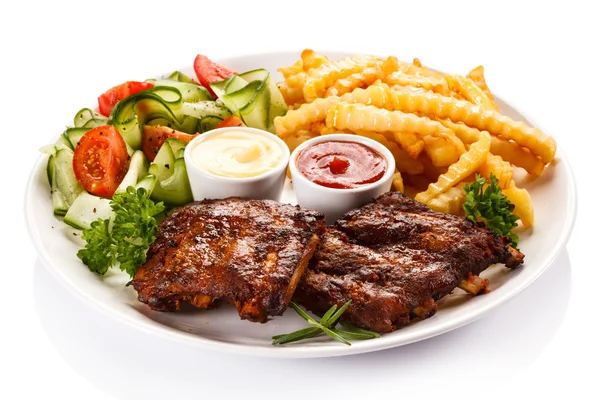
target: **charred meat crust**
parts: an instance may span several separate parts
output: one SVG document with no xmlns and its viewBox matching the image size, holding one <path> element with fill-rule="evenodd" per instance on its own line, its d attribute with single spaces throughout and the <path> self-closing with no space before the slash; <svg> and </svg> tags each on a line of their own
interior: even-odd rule
<svg viewBox="0 0 600 400">
<path fill-rule="evenodd" d="M 269 316 L 280 315 L 284 312 L 299 280 L 318 245 L 318 236 L 324 227 L 324 216 L 318 212 L 267 200 L 248 200 L 235 198 L 220 200 L 209 200 L 191 203 L 176 210 L 161 223 L 156 240 L 148 251 L 147 262 L 139 268 L 131 284 L 138 293 L 138 299 L 155 310 L 168 311 L 180 309 L 181 303 L 190 303 L 203 308 L 210 307 L 216 300 L 225 299 L 236 306 L 241 318 L 257 322 L 266 322 Z"/>
<path fill-rule="evenodd" d="M 448 294 L 464 280 L 483 271 L 492 264 L 503 263 L 513 267 L 522 263 L 523 254 L 507 246 L 508 240 L 461 217 L 434 212 L 426 206 L 398 192 L 391 192 L 381 196 L 374 202 L 349 212 L 323 234 L 319 248 L 315 254 L 295 294 L 296 301 L 317 314 L 321 314 L 334 304 L 339 306 L 352 299 L 352 303 L 342 318 L 358 326 L 382 333 L 389 332 L 416 319 L 428 318 L 437 311 L 436 301 Z"/>
</svg>

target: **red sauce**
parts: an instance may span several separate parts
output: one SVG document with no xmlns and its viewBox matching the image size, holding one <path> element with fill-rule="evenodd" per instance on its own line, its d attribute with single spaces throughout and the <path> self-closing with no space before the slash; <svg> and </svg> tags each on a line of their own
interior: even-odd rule
<svg viewBox="0 0 600 400">
<path fill-rule="evenodd" d="M 356 142 L 336 141 L 328 141 L 313 144 L 302 151 L 297 158 L 296 163 L 298 170 L 309 180 L 319 185 L 331 188 L 338 188 L 342 189 L 355 188 L 375 182 L 382 178 L 387 168 L 387 162 L 381 154 L 368 146 Z"/>
</svg>

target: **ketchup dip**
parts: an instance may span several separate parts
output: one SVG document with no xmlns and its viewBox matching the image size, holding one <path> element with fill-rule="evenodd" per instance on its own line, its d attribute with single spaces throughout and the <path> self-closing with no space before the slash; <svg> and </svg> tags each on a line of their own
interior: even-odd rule
<svg viewBox="0 0 600 400">
<path fill-rule="evenodd" d="M 302 175 L 312 182 L 321 186 L 338 189 L 349 189 L 356 188 L 376 182 L 383 177 L 388 167 L 385 157 L 375 150 L 363 144 L 354 142 L 333 140 L 313 144 L 301 151 L 296 160 L 296 167 Z"/>
</svg>

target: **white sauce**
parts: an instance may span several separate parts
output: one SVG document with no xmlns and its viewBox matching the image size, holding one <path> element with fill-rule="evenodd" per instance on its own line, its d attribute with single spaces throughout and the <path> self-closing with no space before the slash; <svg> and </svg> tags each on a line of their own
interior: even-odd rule
<svg viewBox="0 0 600 400">
<path fill-rule="evenodd" d="M 203 171 L 217 176 L 237 178 L 246 178 L 258 176 L 274 169 L 280 164 L 284 156 L 282 149 L 276 141 L 266 136 L 249 132 L 232 130 L 213 135 L 199 143 L 191 152 L 191 157 L 194 163 Z"/>
</svg>

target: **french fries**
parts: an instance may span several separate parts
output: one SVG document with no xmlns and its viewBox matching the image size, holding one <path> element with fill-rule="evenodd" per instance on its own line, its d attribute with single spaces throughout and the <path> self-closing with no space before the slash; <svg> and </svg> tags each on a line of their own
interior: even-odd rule
<svg viewBox="0 0 600 400">
<path fill-rule="evenodd" d="M 415 58 L 412 63 L 401 63 L 394 57 L 381 58 L 370 56 L 347 57 L 341 60 L 332 60 L 307 48 L 293 65 L 279 69 L 285 80 L 277 84 L 290 110 L 286 115 L 275 119 L 276 132 L 292 150 L 304 141 L 316 136 L 334 133 L 352 133 L 376 140 L 390 150 L 396 161 L 392 190 L 401 191 L 440 212 L 462 215 L 465 198 L 464 185 L 475 180 L 475 173 L 489 178 L 492 173 L 498 178 L 498 183 L 503 192 L 515 206 L 515 214 L 520 217 L 523 227 L 532 227 L 534 220 L 533 203 L 526 189 L 517 187 L 514 180 L 515 168 L 521 168 L 532 177 L 539 177 L 555 157 L 556 145 L 554 140 L 537 129 L 503 115 L 487 85 L 482 65 L 465 75 L 446 75 L 423 66 L 420 60 Z"/>
</svg>

